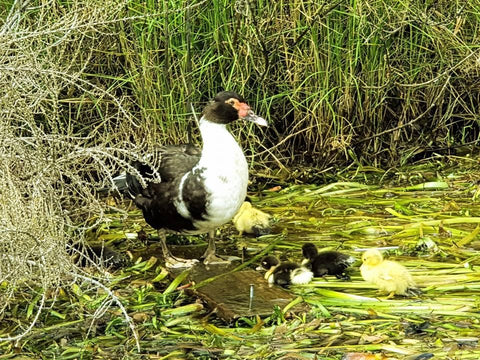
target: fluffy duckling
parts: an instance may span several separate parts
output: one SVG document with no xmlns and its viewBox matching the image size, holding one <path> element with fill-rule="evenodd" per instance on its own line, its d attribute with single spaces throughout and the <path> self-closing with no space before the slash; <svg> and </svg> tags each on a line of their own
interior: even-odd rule
<svg viewBox="0 0 480 360">
<path fill-rule="evenodd" d="M 269 284 L 276 284 L 285 287 L 291 284 L 307 284 L 312 280 L 313 274 L 310 270 L 302 266 L 292 262 L 281 262 L 274 256 L 267 256 L 262 259 L 261 264 L 263 268 L 267 270 L 264 276 Z"/>
<path fill-rule="evenodd" d="M 302 264 L 310 268 L 316 277 L 320 277 L 326 275 L 334 275 L 339 279 L 349 280 L 350 278 L 348 274 L 344 271 L 356 261 L 355 257 L 336 251 L 325 251 L 318 253 L 316 246 L 312 243 L 305 243 L 302 247 L 302 253 L 304 258 Z"/>
<path fill-rule="evenodd" d="M 253 207 L 251 203 L 246 200 L 241 206 L 239 210 L 233 218 L 233 222 L 236 228 L 239 232 L 240 237 L 243 233 L 254 234 L 255 236 L 259 236 L 269 234 L 271 230 L 270 225 L 270 215 L 267 214 Z"/>
<path fill-rule="evenodd" d="M 388 260 L 384 260 L 380 251 L 376 249 L 368 249 L 362 256 L 363 263 L 359 269 L 364 280 L 377 286 L 379 290 L 390 294 L 386 298 L 390 298 L 396 295 L 405 295 L 418 294 L 419 291 L 412 277 L 406 268 L 397 262 Z"/>
</svg>

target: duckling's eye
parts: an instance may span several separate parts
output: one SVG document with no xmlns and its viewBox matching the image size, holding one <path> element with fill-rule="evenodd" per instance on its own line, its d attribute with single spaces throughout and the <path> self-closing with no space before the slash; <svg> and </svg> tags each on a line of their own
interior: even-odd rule
<svg viewBox="0 0 480 360">
<path fill-rule="evenodd" d="M 228 104 L 234 106 L 235 102 L 235 99 L 231 98 L 232 99 L 229 99 L 225 102 Z"/>
</svg>

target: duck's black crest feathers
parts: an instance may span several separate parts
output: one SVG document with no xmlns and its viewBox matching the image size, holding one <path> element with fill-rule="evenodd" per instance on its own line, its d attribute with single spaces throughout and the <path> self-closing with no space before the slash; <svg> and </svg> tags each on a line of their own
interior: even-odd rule
<svg viewBox="0 0 480 360">
<path fill-rule="evenodd" d="M 221 91 L 214 97 L 214 101 L 217 102 L 222 102 L 222 103 L 229 99 L 234 98 L 240 101 L 241 102 L 245 102 L 245 100 L 243 97 L 236 93 L 232 91 Z"/>
<path fill-rule="evenodd" d="M 208 105 L 204 110 L 203 114 L 205 118 L 212 122 L 222 124 L 228 124 L 235 121 L 239 118 L 237 110 L 233 106 L 229 105 L 224 102 L 215 102 Z"/>
</svg>

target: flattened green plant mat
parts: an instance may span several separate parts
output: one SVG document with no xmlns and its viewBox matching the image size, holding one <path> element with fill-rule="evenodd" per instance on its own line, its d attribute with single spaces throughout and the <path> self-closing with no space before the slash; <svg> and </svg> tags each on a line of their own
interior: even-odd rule
<svg viewBox="0 0 480 360">
<path fill-rule="evenodd" d="M 424 294 L 413 298 L 396 297 L 390 299 L 362 280 L 358 268 L 360 260 L 350 269 L 351 281 L 339 280 L 333 277 L 316 278 L 308 285 L 290 287 L 288 292 L 293 300 L 286 306 L 274 307 L 270 316 L 249 316 L 248 311 L 233 317 L 231 322 L 222 321 L 204 302 L 186 294 L 185 281 L 187 274 L 181 274 L 171 281 L 159 258 L 145 256 L 128 268 L 115 272 L 110 279 L 104 279 L 124 305 L 138 332 L 142 354 L 148 358 L 300 359 L 338 359 L 374 353 L 380 358 L 403 359 L 427 358 L 480 359 L 478 343 L 480 331 L 480 252 L 480 209 L 478 201 L 479 187 L 469 174 L 459 176 L 447 175 L 408 186 L 373 186 L 358 182 L 338 182 L 323 186 L 307 185 L 286 187 L 278 191 L 264 191 L 260 194 L 251 194 L 254 205 L 275 216 L 274 234 L 258 238 L 238 237 L 231 224 L 221 230 L 223 241 L 240 249 L 245 248 L 250 261 L 242 270 L 253 271 L 262 252 L 297 261 L 301 260 L 301 246 L 306 242 L 314 242 L 320 249 L 336 249 L 361 259 L 361 249 L 372 247 L 386 247 L 385 257 L 406 265 Z M 20 354 L 41 354 L 45 359 L 137 357 L 134 337 L 121 312 L 111 301 L 106 292 L 79 283 L 48 297 L 43 311 L 36 326 L 27 337 L 17 342 L 0 342 L 1 358 Z M 27 327 L 41 299 L 30 290 L 25 290 L 2 315 L 0 337 L 17 334 Z M 143 248 L 148 249 L 154 239 L 153 232 L 136 214 L 122 224 L 115 221 L 100 230 L 97 235 L 128 233 L 131 238 L 143 227 L 149 238 Z M 309 311 L 291 315 L 290 307 L 297 304 L 308 305 Z M 135 239 L 118 244 L 117 236 L 110 236 L 118 246 L 140 246 Z M 111 213 L 112 221 L 124 215 Z M 187 241 L 203 243 L 198 238 Z"/>
</svg>

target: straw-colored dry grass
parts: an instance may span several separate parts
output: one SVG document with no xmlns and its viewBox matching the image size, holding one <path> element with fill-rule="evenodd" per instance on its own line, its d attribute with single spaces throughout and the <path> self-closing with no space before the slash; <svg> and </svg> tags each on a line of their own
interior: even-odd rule
<svg viewBox="0 0 480 360">
<path fill-rule="evenodd" d="M 132 113 L 132 102 L 126 96 L 114 94 L 117 87 L 109 87 L 99 78 L 92 79 L 87 75 L 95 64 L 94 59 L 115 44 L 114 30 L 117 19 L 126 4 L 116 1 L 78 1 L 70 3 L 15 1 L 4 14 L 5 7 L 0 7 L 0 103 L 0 317 L 15 307 L 19 297 L 25 292 L 42 300 L 39 307 L 30 317 L 30 323 L 12 337 L 3 332 L 0 338 L 14 340 L 27 333 L 38 322 L 48 296 L 57 294 L 56 287 L 66 283 L 90 281 L 78 272 L 67 250 L 74 242 L 84 242 L 86 231 L 96 223 L 100 223 L 106 206 L 96 195 L 96 190 L 111 183 L 112 175 L 120 169 L 128 167 L 131 160 L 139 157 L 140 151 L 151 145 L 150 129 L 139 124 Z M 139 141 L 129 142 L 137 137 Z"/>
</svg>

